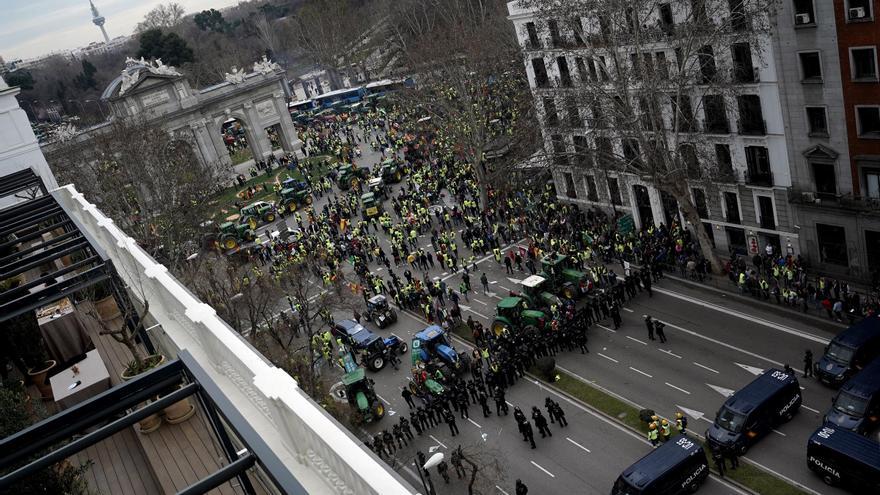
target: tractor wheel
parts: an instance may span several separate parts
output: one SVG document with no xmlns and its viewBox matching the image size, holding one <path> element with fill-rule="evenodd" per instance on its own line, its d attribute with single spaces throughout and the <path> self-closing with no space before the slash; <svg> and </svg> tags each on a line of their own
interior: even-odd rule
<svg viewBox="0 0 880 495">
<path fill-rule="evenodd" d="M 497 336 L 501 335 L 503 329 L 507 327 L 506 326 L 503 322 L 495 320 L 492 324 L 492 329 L 493 333 Z"/>
<path fill-rule="evenodd" d="M 221 240 L 221 244 L 223 248 L 228 251 L 234 249 L 238 246 L 238 240 L 234 236 L 226 234 L 228 235 L 223 236 Z"/>
<path fill-rule="evenodd" d="M 307 205 L 311 205 L 313 202 L 313 197 L 310 195 L 309 195 L 304 198 L 304 203 Z"/>
<path fill-rule="evenodd" d="M 296 201 L 289 201 L 289 202 L 285 204 L 285 208 L 288 211 L 292 213 L 296 211 L 297 207 Z"/>
<path fill-rule="evenodd" d="M 248 224 L 251 230 L 257 229 L 258 223 L 255 217 L 251 216 L 245 218 L 244 223 Z"/>
<path fill-rule="evenodd" d="M 385 363 L 385 358 L 380 355 L 372 357 L 369 363 L 371 371 L 379 371 L 384 367 Z"/>
<path fill-rule="evenodd" d="M 270 223 L 275 221 L 276 216 L 274 212 L 267 212 L 263 217 L 263 218 L 266 223 Z"/>
<path fill-rule="evenodd" d="M 355 177 L 350 180 L 350 185 L 351 189 L 355 189 L 357 188 L 359 183 L 359 179 Z"/>
<path fill-rule="evenodd" d="M 253 230 L 247 230 L 243 235 L 244 240 L 248 242 L 252 242 L 255 238 L 255 234 Z"/>
<path fill-rule="evenodd" d="M 377 401 L 376 401 L 373 406 L 373 410 L 375 419 L 380 419 L 384 417 L 385 413 L 385 409 L 381 402 Z"/>
<path fill-rule="evenodd" d="M 401 181 L 402 177 L 402 175 L 400 171 L 397 171 L 394 176 L 396 182 L 397 180 L 397 182 Z"/>
<path fill-rule="evenodd" d="M 567 299 L 574 300 L 575 298 L 575 292 L 573 288 L 571 287 L 565 287 L 563 290 L 563 294 Z"/>
<path fill-rule="evenodd" d="M 406 353 L 408 349 L 408 345 L 404 342 L 401 342 L 401 343 L 398 348 L 399 355 L 400 354 L 404 354 Z"/>
</svg>

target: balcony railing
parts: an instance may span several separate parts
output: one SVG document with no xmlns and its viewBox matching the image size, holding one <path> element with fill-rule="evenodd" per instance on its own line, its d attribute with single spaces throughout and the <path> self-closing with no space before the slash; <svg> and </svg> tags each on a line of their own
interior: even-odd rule
<svg viewBox="0 0 880 495">
<path fill-rule="evenodd" d="M 743 135 L 760 136 L 765 136 L 767 133 L 766 121 L 754 119 L 748 120 L 744 120 L 740 119 L 737 128 L 739 134 Z"/>
<path fill-rule="evenodd" d="M 744 179 L 746 184 L 749 185 L 765 187 L 771 187 L 774 185 L 772 172 L 768 171 L 764 172 L 754 171 L 746 171 Z"/>
<path fill-rule="evenodd" d="M 187 350 L 197 362 L 210 372 L 223 393 L 278 457 L 291 460 L 283 465 L 301 485 L 293 490 L 305 493 L 410 494 L 413 489 L 366 450 L 360 442 L 340 425 L 302 391 L 295 380 L 283 370 L 272 365 L 219 317 L 213 308 L 198 299 L 123 232 L 93 204 L 89 203 L 71 184 L 51 192 L 68 214 L 108 255 L 123 281 L 140 301 L 149 300 L 151 313 L 162 333 L 152 335 L 164 351 Z"/>
<path fill-rule="evenodd" d="M 861 212 L 880 213 L 880 198 L 876 198 L 859 196 L 854 196 L 850 194 L 830 194 L 793 188 L 789 190 L 789 203 L 824 208 L 830 208 Z"/>
</svg>

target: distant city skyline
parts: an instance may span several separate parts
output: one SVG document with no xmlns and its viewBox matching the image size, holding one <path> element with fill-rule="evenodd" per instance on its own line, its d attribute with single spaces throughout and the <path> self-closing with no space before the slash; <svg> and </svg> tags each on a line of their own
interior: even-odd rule
<svg viewBox="0 0 880 495">
<path fill-rule="evenodd" d="M 0 54 L 5 60 L 30 59 L 53 52 L 70 50 L 103 40 L 101 32 L 92 22 L 92 16 L 88 0 L 0 0 L 0 11 L 4 12 L 0 19 Z M 93 0 L 106 22 L 105 26 L 110 38 L 130 34 L 148 11 L 170 0 Z M 176 0 L 186 9 L 187 14 L 211 8 L 221 9 L 237 4 L 241 0 Z"/>
</svg>

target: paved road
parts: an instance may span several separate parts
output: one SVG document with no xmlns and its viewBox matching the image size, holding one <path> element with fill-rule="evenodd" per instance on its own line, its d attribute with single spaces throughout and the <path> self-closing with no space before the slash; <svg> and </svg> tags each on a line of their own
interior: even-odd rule
<svg viewBox="0 0 880 495">
<path fill-rule="evenodd" d="M 799 370 L 804 350 L 810 348 L 817 357 L 838 326 L 821 321 L 795 321 L 755 305 L 708 290 L 703 291 L 665 280 L 655 285 L 653 298 L 641 294 L 625 306 L 623 326 L 615 332 L 607 325 L 590 328 L 590 354 L 560 353 L 557 364 L 577 377 L 593 383 L 637 405 L 653 409 L 667 418 L 680 409 L 691 416 L 691 431 L 703 433 L 727 394 L 742 387 L 764 369 L 788 363 Z M 619 472 L 647 451 L 645 441 L 601 420 L 569 403 L 566 407 L 571 424 L 563 436 L 540 442 L 537 450 L 528 449 L 518 437 L 512 418 L 482 418 L 476 407 L 472 407 L 474 424 L 466 420 L 459 420 L 463 445 L 480 443 L 502 452 L 508 464 L 508 479 L 498 489 L 512 493 L 513 480 L 520 476 L 529 486 L 541 487 L 540 493 L 584 493 L 607 493 Z M 805 441 L 818 424 L 834 393 L 811 379 L 801 379 L 805 404 L 792 422 L 780 427 L 748 452 L 747 458 L 817 493 L 837 494 L 843 492 L 827 487 L 804 466 Z M 519 272 L 509 275 L 493 259 L 481 259 L 478 271 L 486 273 L 491 283 L 491 295 L 473 294 L 462 306 L 464 312 L 489 324 L 497 301 L 509 292 L 525 274 Z M 395 413 L 408 412 L 398 392 L 409 372 L 386 369 L 374 375 L 379 393 Z M 508 400 L 514 404 L 538 405 L 548 393 L 535 384 L 519 382 L 511 391 Z M 667 323 L 668 344 L 648 341 L 641 315 L 649 314 Z M 433 444 L 444 450 L 456 446 L 445 424 L 415 444 L 426 451 Z M 406 340 L 425 325 L 411 316 L 401 316 L 400 322 L 380 333 L 394 332 Z M 366 146 L 358 165 L 369 166 L 383 159 Z M 455 288 L 460 276 L 436 268 L 429 275 L 446 280 Z M 700 493 L 729 493 L 732 489 L 713 480 Z M 430 248 L 429 236 L 423 236 L 423 247 Z M 387 253 L 390 247 L 380 234 L 380 241 Z M 404 449 L 401 456 L 413 456 L 412 449 Z M 372 266 L 374 273 L 383 274 L 384 268 Z M 327 201 L 327 196 L 316 202 L 316 209 Z M 471 278 L 477 288 L 478 275 Z"/>
</svg>

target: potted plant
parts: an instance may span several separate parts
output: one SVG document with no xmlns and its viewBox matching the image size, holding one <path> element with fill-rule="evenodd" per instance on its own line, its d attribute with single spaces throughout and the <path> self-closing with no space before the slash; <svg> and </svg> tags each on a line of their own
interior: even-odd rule
<svg viewBox="0 0 880 495">
<path fill-rule="evenodd" d="M 133 331 L 126 323 L 127 318 L 120 318 L 115 325 L 113 319 L 104 319 L 99 315 L 93 315 L 102 327 L 101 334 L 110 336 L 127 347 L 131 355 L 132 359 L 121 374 L 121 378 L 126 381 L 132 379 L 138 375 L 160 366 L 165 363 L 165 356 L 160 354 L 146 355 L 137 344 L 136 339 L 137 333 L 143 330 L 145 318 L 149 309 L 149 302 L 145 300 L 143 310 L 137 317 L 138 325 Z M 166 421 L 172 424 L 180 423 L 190 418 L 195 412 L 195 406 L 186 398 L 165 408 L 163 412 Z M 162 418 L 157 414 L 153 414 L 139 422 L 141 433 L 149 433 L 158 429 L 161 425 Z"/>
<path fill-rule="evenodd" d="M 51 400 L 53 396 L 51 386 L 48 381 L 48 374 L 57 363 L 49 358 L 44 346 L 36 315 L 32 310 L 8 321 L 7 334 L 7 343 L 12 350 L 12 360 L 25 371 L 30 379 L 37 387 L 44 400 Z"/>
<path fill-rule="evenodd" d="M 122 316 L 121 312 L 113 294 L 112 287 L 110 282 L 107 282 L 98 284 L 93 287 L 89 298 L 93 303 L 100 321 L 105 322 L 109 322 Z"/>
</svg>

